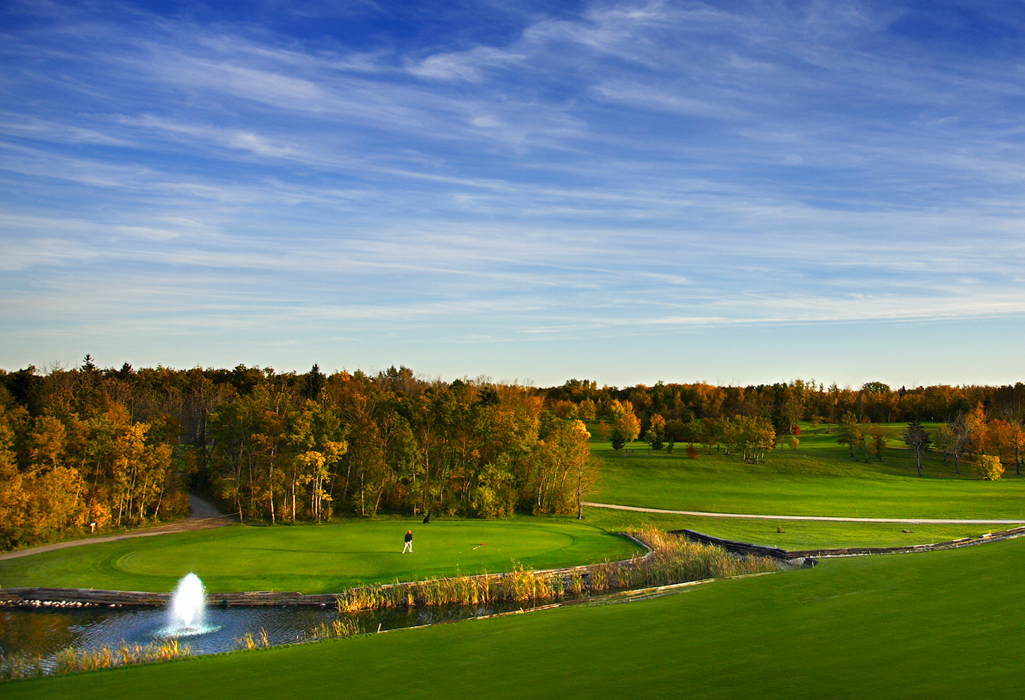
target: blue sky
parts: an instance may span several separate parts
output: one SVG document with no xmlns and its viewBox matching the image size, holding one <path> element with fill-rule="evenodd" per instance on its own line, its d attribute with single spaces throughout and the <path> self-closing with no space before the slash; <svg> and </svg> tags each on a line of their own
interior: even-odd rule
<svg viewBox="0 0 1025 700">
<path fill-rule="evenodd" d="M 484 376 L 548 385 L 576 376 L 616 385 L 693 380 L 747 384 L 802 378 L 851 384 L 1005 383 L 1023 380 L 1021 351 L 1025 330 L 1025 3 L 691 2 L 614 3 L 446 2 L 63 3 L 37 0 L 0 4 L 0 367 L 75 365 L 88 352 L 102 365 L 233 366 L 238 363 L 304 371 L 316 361 L 322 368 L 376 371 L 398 363 L 439 378 Z"/>
</svg>

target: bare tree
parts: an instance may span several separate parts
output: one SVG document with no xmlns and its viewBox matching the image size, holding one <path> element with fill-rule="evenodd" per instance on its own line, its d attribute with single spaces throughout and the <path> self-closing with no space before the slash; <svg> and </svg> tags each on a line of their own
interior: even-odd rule
<svg viewBox="0 0 1025 700">
<path fill-rule="evenodd" d="M 918 475 L 920 478 L 922 469 L 921 464 L 921 453 L 932 443 L 928 433 L 923 427 L 919 421 L 915 420 L 909 424 L 903 433 L 902 438 L 906 445 L 912 448 L 915 452 Z"/>
<path fill-rule="evenodd" d="M 945 462 L 947 457 L 952 457 L 955 465 L 955 472 L 959 475 L 959 459 L 966 452 L 971 435 L 971 428 L 963 413 L 959 413 L 944 426 L 942 444 L 945 454 Z"/>
</svg>

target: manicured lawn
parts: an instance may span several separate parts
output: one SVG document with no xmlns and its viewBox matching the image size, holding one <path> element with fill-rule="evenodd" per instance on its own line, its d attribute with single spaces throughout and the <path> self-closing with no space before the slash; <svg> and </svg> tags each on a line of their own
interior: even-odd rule
<svg viewBox="0 0 1025 700">
<path fill-rule="evenodd" d="M 952 462 L 945 466 L 939 453 L 931 452 L 924 457 L 924 477 L 917 478 L 913 454 L 894 439 L 880 464 L 874 457 L 869 464 L 851 459 L 847 448 L 835 443 L 835 435 L 804 433 L 798 450 L 778 449 L 767 455 L 764 464 L 744 464 L 739 457 L 715 453 L 708 455 L 702 447 L 697 459 L 687 459 L 681 444 L 671 456 L 663 452 L 647 454 L 644 443 L 631 444 L 632 454 L 613 451 L 608 443 L 591 442 L 593 452 L 605 460 L 600 481 L 588 500 L 626 505 L 683 510 L 793 515 L 826 515 L 864 517 L 993 518 L 1025 520 L 1025 477 L 1016 477 L 1012 472 L 997 482 L 987 482 L 968 476 L 955 476 Z M 896 424 L 889 429 L 899 432 L 901 426 Z"/>
<path fill-rule="evenodd" d="M 494 619 L 165 664 L 7 684 L 2 688 L 6 699 L 73 698 L 77 700 L 184 696 L 195 699 L 233 697 L 288 697 L 310 694 L 325 698 L 579 697 L 686 698 L 1021 698 L 1023 683 L 1018 654 L 1025 614 L 1020 593 L 1021 573 L 1025 568 L 1025 539 L 948 552 L 824 561 L 818 568 L 702 585 L 668 597 L 629 604 L 567 608 Z"/>
<path fill-rule="evenodd" d="M 910 525 L 875 523 L 846 523 L 807 521 L 781 521 L 698 517 L 585 508 L 583 517 L 587 523 L 615 532 L 648 525 L 652 525 L 664 530 L 688 529 L 723 538 L 792 550 L 819 548 L 903 546 L 947 541 L 964 537 L 977 537 L 985 533 L 1003 529 L 1003 526 L 969 525 Z"/>
<path fill-rule="evenodd" d="M 627 558 L 638 550 L 635 545 L 595 527 L 566 518 L 521 518 L 499 521 L 463 520 L 435 520 L 425 527 L 419 520 L 383 519 L 371 521 L 357 520 L 321 525 L 262 527 L 241 526 L 89 545 L 0 561 L 0 587 L 49 586 L 154 591 L 170 591 L 180 577 L 191 571 L 197 573 L 211 592 L 273 590 L 309 593 L 336 592 L 358 583 L 377 583 L 470 573 L 509 571 L 517 564 L 530 568 L 548 568 Z M 413 529 L 415 554 L 401 554 L 405 530 Z"/>
</svg>

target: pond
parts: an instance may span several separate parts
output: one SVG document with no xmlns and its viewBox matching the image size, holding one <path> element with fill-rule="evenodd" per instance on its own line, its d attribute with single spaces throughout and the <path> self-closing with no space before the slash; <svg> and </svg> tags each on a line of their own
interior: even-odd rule
<svg viewBox="0 0 1025 700">
<path fill-rule="evenodd" d="M 206 609 L 201 630 L 178 632 L 177 637 L 180 644 L 188 646 L 192 655 L 218 653 L 240 649 L 244 634 L 251 634 L 261 647 L 260 632 L 265 632 L 268 644 L 272 646 L 310 641 L 316 638 L 315 629 L 340 619 L 357 621 L 364 632 L 374 632 L 448 622 L 535 607 L 531 604 L 497 603 L 486 606 L 468 606 L 403 608 L 344 615 L 329 607 L 211 607 Z M 56 653 L 68 647 L 89 651 L 106 647 L 115 648 L 123 643 L 145 645 L 166 640 L 171 617 L 166 609 L 94 606 L 79 608 L 42 607 L 38 608 L 0 608 L 0 654 L 7 657 L 17 655 L 42 658 L 43 669 L 51 668 Z"/>
</svg>

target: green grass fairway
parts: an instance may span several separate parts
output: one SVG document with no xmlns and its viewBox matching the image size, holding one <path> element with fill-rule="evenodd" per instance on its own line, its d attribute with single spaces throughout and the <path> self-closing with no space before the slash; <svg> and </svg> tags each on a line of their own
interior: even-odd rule
<svg viewBox="0 0 1025 700">
<path fill-rule="evenodd" d="M 905 546 L 940 542 L 966 537 L 975 537 L 1004 528 L 1000 526 L 972 525 L 915 525 L 805 521 L 782 521 L 686 516 L 584 508 L 584 522 L 615 532 L 651 525 L 664 530 L 688 529 L 723 538 L 792 550 L 821 548 Z M 777 526 L 782 527 L 783 533 L 778 532 Z"/>
<path fill-rule="evenodd" d="M 170 592 L 180 577 L 193 570 L 211 592 L 271 590 L 311 593 L 337 592 L 360 583 L 378 583 L 450 575 L 510 571 L 516 562 L 526 567 L 548 568 L 627 558 L 639 549 L 628 541 L 572 519 L 544 519 L 524 518 L 499 521 L 463 520 L 436 520 L 425 526 L 418 520 L 385 519 L 370 521 L 355 520 L 323 525 L 264 527 L 241 526 L 88 545 L 0 561 L 0 587 L 41 586 L 74 587 Z M 413 529 L 415 554 L 401 554 L 405 530 Z"/>
<path fill-rule="evenodd" d="M 1016 477 L 1012 471 L 996 483 L 955 475 L 952 462 L 945 467 L 940 454 L 930 451 L 924 460 L 923 478 L 917 478 L 913 455 L 909 449 L 897 449 L 898 441 L 892 441 L 881 464 L 873 459 L 869 464 L 851 459 L 846 447 L 835 443 L 835 435 L 809 435 L 805 432 L 798 450 L 778 449 L 767 455 L 764 464 L 744 464 L 739 457 L 701 451 L 698 459 L 687 459 L 681 444 L 671 456 L 664 452 L 646 454 L 646 444 L 632 443 L 633 454 L 613 451 L 608 443 L 591 443 L 592 451 L 604 460 L 601 478 L 589 501 L 666 509 L 784 515 L 821 515 L 863 517 L 991 518 L 1025 520 L 1025 477 Z M 899 432 L 900 425 L 889 428 Z"/>
<path fill-rule="evenodd" d="M 1024 687 L 1019 652 L 1025 615 L 1020 591 L 1025 562 L 1025 539 L 956 551 L 825 561 L 818 568 L 698 586 L 668 597 L 628 604 L 568 608 L 307 645 L 196 659 L 182 662 L 11 683 L 2 687 L 6 700 L 71 698 L 77 700 L 182 696 L 198 700 L 231 697 L 292 697 L 298 684 L 320 698 L 591 698 L 608 696 L 638 698 L 1014 698 L 1020 698 Z"/>
</svg>

